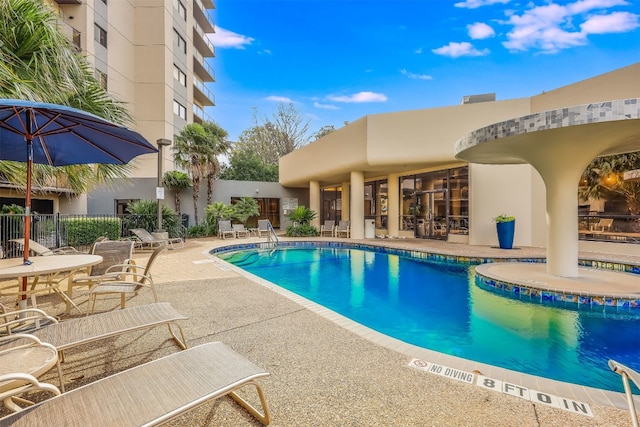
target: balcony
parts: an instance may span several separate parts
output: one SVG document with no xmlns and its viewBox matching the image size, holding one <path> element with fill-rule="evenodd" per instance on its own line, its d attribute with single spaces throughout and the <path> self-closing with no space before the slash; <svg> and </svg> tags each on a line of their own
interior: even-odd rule
<svg viewBox="0 0 640 427">
<path fill-rule="evenodd" d="M 200 0 L 193 0 L 193 15 L 195 20 L 201 27 L 205 33 L 214 33 L 214 24 L 212 20 L 208 15 L 204 5 Z"/>
<path fill-rule="evenodd" d="M 194 57 L 193 66 L 196 76 L 205 82 L 215 82 L 215 74 L 214 70 L 205 60 L 201 53 L 194 49 Z"/>
<path fill-rule="evenodd" d="M 209 115 L 205 113 L 203 108 L 198 105 L 194 103 L 192 108 L 193 112 L 193 121 L 197 123 L 201 123 L 205 121 L 212 122 L 213 122 L 213 120 Z"/>
<path fill-rule="evenodd" d="M 82 0 L 56 0 L 54 1 L 58 4 L 63 4 L 70 5 L 68 4 L 74 5 L 78 5 L 82 4 Z"/>
<path fill-rule="evenodd" d="M 201 80 L 194 76 L 194 100 L 198 101 L 201 105 L 206 106 L 215 106 L 215 98 L 211 91 L 209 90 Z"/>
<path fill-rule="evenodd" d="M 206 34 L 196 21 L 193 28 L 193 40 L 195 48 L 205 57 L 215 57 L 215 49 L 213 43 L 209 39 Z"/>
</svg>

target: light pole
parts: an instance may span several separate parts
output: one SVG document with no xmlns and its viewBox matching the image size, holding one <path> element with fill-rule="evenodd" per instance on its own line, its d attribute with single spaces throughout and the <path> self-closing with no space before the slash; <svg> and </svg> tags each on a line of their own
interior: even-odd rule
<svg viewBox="0 0 640 427">
<path fill-rule="evenodd" d="M 157 202 L 157 232 L 163 232 L 162 223 L 162 206 L 161 202 L 164 198 L 164 188 L 162 184 L 163 176 L 163 164 L 164 160 L 163 153 L 163 147 L 171 145 L 171 140 L 162 138 L 157 140 L 158 152 L 158 179 L 156 192 Z"/>
</svg>

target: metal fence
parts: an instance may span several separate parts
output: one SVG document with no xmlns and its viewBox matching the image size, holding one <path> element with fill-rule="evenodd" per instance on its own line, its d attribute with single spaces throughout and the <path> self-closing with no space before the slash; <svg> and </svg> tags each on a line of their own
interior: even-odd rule
<svg viewBox="0 0 640 427">
<path fill-rule="evenodd" d="M 157 220 L 155 216 L 137 215 L 95 215 L 55 214 L 49 215 L 33 214 L 30 218 L 31 223 L 30 234 L 31 239 L 50 249 L 59 248 L 65 246 L 72 246 L 80 251 L 87 251 L 97 238 L 103 236 L 113 240 L 131 236 L 129 229 L 134 228 L 148 228 L 147 224 L 155 224 Z M 23 241 L 24 237 L 25 216 L 21 214 L 0 214 L 0 249 L 2 257 L 9 258 L 22 256 L 22 245 L 11 240 Z M 172 237 L 186 237 L 186 229 L 183 225 L 176 230 L 172 230 Z"/>
</svg>

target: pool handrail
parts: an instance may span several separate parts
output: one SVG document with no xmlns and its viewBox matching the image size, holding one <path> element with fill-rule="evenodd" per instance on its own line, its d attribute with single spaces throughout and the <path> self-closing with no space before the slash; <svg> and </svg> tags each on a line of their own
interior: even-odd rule
<svg viewBox="0 0 640 427">
<path fill-rule="evenodd" d="M 635 408 L 633 396 L 629 381 L 635 382 L 636 386 L 640 387 L 640 374 L 632 369 L 614 360 L 609 359 L 608 364 L 612 371 L 620 375 L 621 375 L 624 389 L 628 405 L 633 427 L 639 427 L 637 415 Z"/>
<path fill-rule="evenodd" d="M 264 220 L 259 220 L 259 230 L 264 231 L 266 231 L 260 226 L 266 226 L 267 236 L 268 241 L 270 244 L 272 240 L 272 236 L 275 241 L 275 245 L 277 246 L 279 242 L 277 235 L 270 221 L 271 220 L 266 219 Z"/>
</svg>

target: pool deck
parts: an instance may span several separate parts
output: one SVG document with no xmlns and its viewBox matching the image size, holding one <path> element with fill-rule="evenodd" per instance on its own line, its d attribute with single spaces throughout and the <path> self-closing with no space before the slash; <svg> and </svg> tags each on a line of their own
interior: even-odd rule
<svg viewBox="0 0 640 427">
<path fill-rule="evenodd" d="M 213 247 L 266 240 L 250 239 L 189 239 L 184 248 L 163 252 L 152 269 L 160 299 L 170 302 L 191 319 L 183 323 L 189 346 L 215 341 L 222 341 L 272 374 L 261 381 L 273 416 L 272 426 L 475 426 L 480 425 L 523 426 L 620 426 L 631 425 L 623 394 L 607 392 L 557 382 L 476 363 L 412 346 L 379 334 L 318 305 L 254 277 L 208 254 Z M 178 351 L 163 327 L 150 332 L 129 334 L 91 344 L 65 353 L 64 371 L 68 390 L 135 365 Z M 410 367 L 414 359 L 487 377 L 574 401 L 588 403 L 593 416 L 583 415 Z M 340 240 L 464 256 L 511 258 L 545 257 L 541 248 L 520 248 L 516 251 L 416 239 Z M 228 397 L 211 404 L 206 404 L 174 421 L 170 425 L 232 426 L 260 425 Z M 640 264 L 639 257 L 581 253 L 581 258 Z M 41 307 L 51 314 L 63 313 L 65 305 L 54 295 L 42 297 Z M 119 298 L 99 300 L 98 309 L 109 309 L 119 304 Z M 150 294 L 143 293 L 127 302 L 132 306 L 150 302 Z M 52 371 L 41 378 L 57 384 L 56 374 Z M 135 256 L 142 264 L 148 254 L 140 253 Z M 525 277 L 536 280 L 541 278 L 527 272 Z M 86 298 L 77 300 L 84 307 Z M 640 335 L 634 343 L 640 345 Z"/>
</svg>

